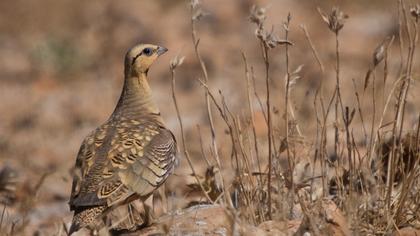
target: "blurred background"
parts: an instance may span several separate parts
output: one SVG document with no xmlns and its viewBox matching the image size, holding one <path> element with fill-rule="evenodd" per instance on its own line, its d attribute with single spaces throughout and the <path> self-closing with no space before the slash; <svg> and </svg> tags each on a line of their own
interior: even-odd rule
<svg viewBox="0 0 420 236">
<path fill-rule="evenodd" d="M 30 235 L 35 232 L 45 235 L 57 234 L 64 221 L 68 225 L 72 216 L 67 204 L 70 192 L 72 167 L 81 142 L 86 134 L 106 120 L 113 110 L 121 91 L 123 79 L 123 59 L 127 50 L 138 42 L 147 42 L 167 47 L 170 51 L 160 58 L 150 71 L 149 76 L 156 101 L 167 124 L 180 140 L 178 124 L 171 96 L 170 60 L 178 54 L 186 57 L 183 65 L 177 69 L 177 88 L 178 101 L 186 128 L 188 145 L 198 170 L 202 162 L 197 125 L 201 127 L 202 136 L 207 150 L 209 137 L 203 91 L 197 79 L 202 76 L 198 62 L 195 57 L 191 36 L 191 16 L 189 2 L 184 0 L 131 1 L 127 0 L 114 1 L 34 0 L 0 1 L 0 158 L 1 178 L 9 177 L 10 186 L 0 198 L 7 225 L 15 225 L 17 232 Z M 304 65 L 291 96 L 297 121 L 310 142 L 316 131 L 313 100 L 317 86 L 323 79 L 328 99 L 335 84 L 335 39 L 319 15 L 317 7 L 329 12 L 334 5 L 350 16 L 340 34 L 342 61 L 341 75 L 343 83 L 343 95 L 348 106 L 355 107 L 354 91 L 362 89 L 364 77 L 372 62 L 372 54 L 376 47 L 385 37 L 398 33 L 397 0 L 350 0 L 346 1 L 318 0 L 238 0 L 232 1 L 208 0 L 202 2 L 203 9 L 208 15 L 197 24 L 201 52 L 209 73 L 209 86 L 216 93 L 220 89 L 226 98 L 228 105 L 236 115 L 246 111 L 246 85 L 241 51 L 246 54 L 249 65 L 254 68 L 256 79 L 256 88 L 264 99 L 264 66 L 258 41 L 255 36 L 255 26 L 248 21 L 250 9 L 254 4 L 267 7 L 267 25 L 271 25 L 280 38 L 284 37 L 283 23 L 290 11 L 292 17 L 289 40 L 295 44 L 290 49 L 290 67 L 293 71 L 300 65 Z M 284 48 L 278 47 L 271 52 L 271 75 L 275 114 L 280 121 L 284 112 L 283 99 L 285 68 Z M 415 83 L 409 95 L 407 119 L 415 121 L 419 111 L 418 104 L 419 97 L 412 91 L 420 91 Z M 192 173 L 183 159 L 175 175 L 169 181 L 171 188 L 184 185 L 180 179 Z M 325 73 L 321 72 L 300 25 L 305 25 L 325 67 Z M 265 124 L 256 100 L 257 135 L 266 136 Z M 399 65 L 399 60 L 390 61 L 389 86 L 394 82 Z M 220 140 L 224 139 L 225 128 L 221 120 L 216 120 Z M 400 58 L 398 47 L 395 42 L 390 57 Z M 362 105 L 367 113 L 371 108 L 369 102 L 362 100 Z M 285 130 L 280 122 L 276 125 L 279 135 Z M 355 129 L 355 134 L 361 134 L 361 129 Z"/>
</svg>

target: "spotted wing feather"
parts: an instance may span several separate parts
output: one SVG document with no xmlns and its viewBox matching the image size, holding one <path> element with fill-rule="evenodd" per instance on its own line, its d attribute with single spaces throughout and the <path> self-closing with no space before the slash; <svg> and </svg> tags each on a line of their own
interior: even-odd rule
<svg viewBox="0 0 420 236">
<path fill-rule="evenodd" d="M 117 152 L 116 160 L 110 162 L 119 168 L 118 175 L 122 183 L 129 189 L 142 197 L 146 197 L 164 182 L 172 170 L 175 162 L 176 152 L 176 142 L 171 132 L 165 128 L 152 124 L 145 124 L 140 130 L 132 129 L 128 132 L 130 136 L 122 142 L 122 151 Z M 121 164 L 121 159 L 123 160 Z"/>
</svg>

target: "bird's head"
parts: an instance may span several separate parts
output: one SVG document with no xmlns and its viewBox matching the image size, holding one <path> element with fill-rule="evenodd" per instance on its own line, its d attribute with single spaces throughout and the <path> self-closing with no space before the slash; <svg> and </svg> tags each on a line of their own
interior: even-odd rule
<svg viewBox="0 0 420 236">
<path fill-rule="evenodd" d="M 150 67 L 157 58 L 169 50 L 164 47 L 150 44 L 138 44 L 129 50 L 126 55 L 125 60 L 125 72 L 126 76 L 137 76 L 142 73 L 147 73 Z"/>
</svg>

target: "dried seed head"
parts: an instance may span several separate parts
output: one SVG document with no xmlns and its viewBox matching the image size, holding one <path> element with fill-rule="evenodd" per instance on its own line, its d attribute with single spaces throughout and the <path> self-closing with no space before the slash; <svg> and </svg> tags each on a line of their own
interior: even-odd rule
<svg viewBox="0 0 420 236">
<path fill-rule="evenodd" d="M 198 21 L 202 19 L 204 17 L 209 15 L 210 14 L 204 11 L 200 8 L 197 8 L 194 12 L 194 14 L 192 16 L 192 20 L 194 21 Z"/>
<path fill-rule="evenodd" d="M 191 3 L 190 1 L 192 15 L 191 19 L 194 21 L 198 21 L 202 19 L 204 17 L 210 14 L 206 12 L 201 8 L 200 0 L 191 0 Z"/>
<path fill-rule="evenodd" d="M 274 48 L 279 45 L 285 45 L 283 44 L 294 45 L 290 41 L 279 39 L 276 34 L 270 33 L 267 38 L 266 41 L 267 46 L 270 48 Z"/>
<path fill-rule="evenodd" d="M 190 3 L 191 7 L 193 8 L 197 8 L 200 4 L 199 0 L 191 0 Z"/>
<path fill-rule="evenodd" d="M 290 31 L 290 30 L 289 28 L 292 17 L 289 11 L 287 18 L 288 19 L 284 22 L 283 23 L 283 27 L 285 31 Z"/>
<path fill-rule="evenodd" d="M 255 33 L 258 39 L 259 39 L 264 43 L 265 47 L 272 49 L 279 45 L 285 45 L 283 44 L 293 45 L 293 43 L 289 41 L 280 39 L 278 37 L 276 34 L 274 34 L 273 30 L 269 33 L 262 28 L 258 28 Z"/>
<path fill-rule="evenodd" d="M 338 7 L 333 7 L 331 13 L 327 14 L 323 13 L 319 7 L 318 9 L 319 13 L 321 16 L 323 20 L 328 26 L 330 30 L 336 34 L 338 34 L 341 29 L 342 29 L 344 25 L 344 21 L 348 18 L 348 15 L 345 14 L 341 11 L 340 11 Z"/>
<path fill-rule="evenodd" d="M 251 22 L 256 24 L 258 28 L 256 29 L 255 34 L 258 39 L 262 42 L 264 43 L 264 45 L 267 49 L 271 49 L 276 47 L 278 45 L 286 44 L 290 45 L 294 45 L 292 43 L 286 40 L 282 40 L 278 38 L 279 37 L 273 33 L 274 29 L 271 30 L 271 32 L 267 32 L 264 27 L 264 22 L 266 18 L 266 8 L 262 8 L 254 5 L 251 9 L 251 13 L 249 17 L 249 18 Z"/>
<path fill-rule="evenodd" d="M 299 65 L 294 71 L 290 73 L 289 77 L 286 74 L 285 79 L 285 87 L 287 87 L 287 82 L 289 82 L 289 84 L 288 88 L 289 88 L 288 92 L 290 93 L 294 87 L 301 78 L 300 74 L 304 66 L 303 64 L 301 65 Z M 287 78 L 289 78 L 290 79 L 288 81 Z"/>
<path fill-rule="evenodd" d="M 254 5 L 253 5 L 251 9 L 250 16 L 249 15 L 249 20 L 253 23 L 257 24 L 260 28 L 262 26 L 264 22 L 267 17 L 266 16 L 266 8 L 261 7 Z"/>
<path fill-rule="evenodd" d="M 410 8 L 410 12 L 412 16 L 416 19 L 417 22 L 420 16 L 420 5 L 418 4 L 416 4 L 416 5 Z"/>
<path fill-rule="evenodd" d="M 390 45 L 393 41 L 394 40 L 394 36 L 389 36 L 386 38 L 378 45 L 373 54 L 373 63 L 375 67 L 385 58 L 387 51 Z"/>
<path fill-rule="evenodd" d="M 395 37 L 393 35 L 385 38 L 376 48 L 373 54 L 373 68 L 369 68 L 368 72 L 366 74 L 364 84 L 364 90 L 366 90 L 369 84 L 369 81 L 372 73 L 376 66 L 379 64 L 387 57 L 388 49 L 392 43 Z"/>
<path fill-rule="evenodd" d="M 173 70 L 177 67 L 181 65 L 182 65 L 183 62 L 185 58 L 185 56 L 179 57 L 181 56 L 177 55 L 170 61 L 170 69 Z"/>
<path fill-rule="evenodd" d="M 264 41 L 266 37 L 265 34 L 267 33 L 261 28 L 257 28 L 255 32 L 256 37 L 262 41 Z"/>
</svg>

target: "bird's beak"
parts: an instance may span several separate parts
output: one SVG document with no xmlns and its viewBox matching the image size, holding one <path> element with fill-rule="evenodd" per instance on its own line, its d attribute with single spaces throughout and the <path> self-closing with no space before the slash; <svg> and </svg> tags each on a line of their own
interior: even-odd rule
<svg viewBox="0 0 420 236">
<path fill-rule="evenodd" d="M 164 47 L 158 46 L 157 53 L 159 57 L 161 55 L 168 51 L 168 49 Z"/>
</svg>

